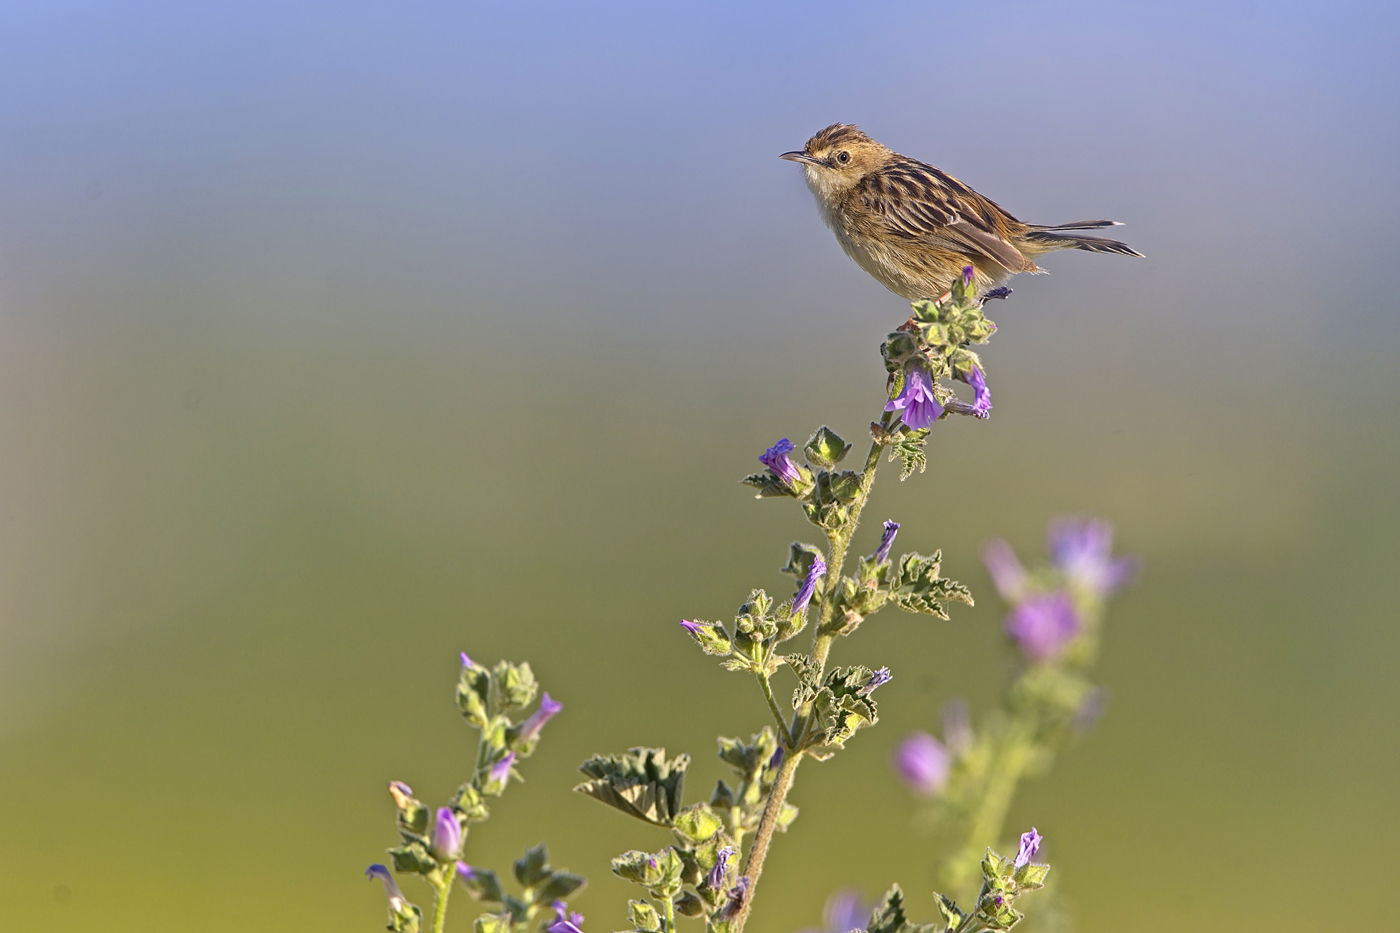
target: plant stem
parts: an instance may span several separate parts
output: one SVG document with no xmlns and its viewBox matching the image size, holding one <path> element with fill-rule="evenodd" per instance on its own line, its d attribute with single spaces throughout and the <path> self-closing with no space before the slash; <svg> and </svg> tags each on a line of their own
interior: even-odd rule
<svg viewBox="0 0 1400 933">
<path fill-rule="evenodd" d="M 742 933 L 749 914 L 768 849 L 797 768 L 803 756 L 800 749 L 806 742 L 811 706 L 807 705 L 794 719 L 789 735 L 796 747 L 783 762 L 771 788 L 742 873 L 749 877 L 750 885 L 748 895 L 733 922 L 732 933 Z M 872 440 L 861 479 L 859 494 L 852 504 L 847 522 L 838 530 L 828 534 L 829 553 L 826 589 L 814 634 L 813 655 L 820 681 L 835 633 L 828 630 L 835 606 L 844 559 L 869 495 L 884 443 Z M 771 708 L 776 709 L 766 677 L 761 679 Z M 881 420 L 882 427 L 890 423 L 892 414 L 886 411 Z"/>
<path fill-rule="evenodd" d="M 672 897 L 666 897 L 665 903 L 666 929 L 667 933 L 675 933 L 676 927 L 674 909 L 674 903 Z"/>
<path fill-rule="evenodd" d="M 756 676 L 761 686 L 771 712 L 778 726 L 781 740 L 785 748 L 789 751 L 793 750 L 794 745 L 791 734 L 783 715 L 775 700 L 769 678 L 766 674 L 759 672 Z"/>
<path fill-rule="evenodd" d="M 733 922 L 732 933 L 741 933 L 750 911 L 758 881 L 772 837 L 777 827 L 777 821 L 792 781 L 795 771 L 803 756 L 800 752 L 794 752 L 785 758 L 770 789 L 766 804 L 741 873 L 749 877 L 750 885 L 748 894 Z"/>
<path fill-rule="evenodd" d="M 431 933 L 442 933 L 446 915 L 448 902 L 452 887 L 453 874 L 449 874 L 443 884 L 435 888 L 435 904 L 434 915 L 431 928 Z"/>
</svg>

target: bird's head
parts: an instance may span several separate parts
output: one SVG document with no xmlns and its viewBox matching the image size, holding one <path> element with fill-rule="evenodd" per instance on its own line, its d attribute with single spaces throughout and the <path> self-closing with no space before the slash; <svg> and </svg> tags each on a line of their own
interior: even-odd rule
<svg viewBox="0 0 1400 933">
<path fill-rule="evenodd" d="M 808 141 L 803 150 L 783 153 L 780 158 L 802 164 L 810 187 L 816 195 L 824 200 L 832 199 L 856 184 L 866 175 L 881 168 L 894 155 L 889 149 L 870 138 L 856 126 L 838 123 L 821 130 Z"/>
</svg>

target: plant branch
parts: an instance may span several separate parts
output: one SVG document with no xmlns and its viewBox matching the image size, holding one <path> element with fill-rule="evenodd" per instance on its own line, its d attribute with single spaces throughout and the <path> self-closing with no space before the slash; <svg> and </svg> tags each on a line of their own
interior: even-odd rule
<svg viewBox="0 0 1400 933">
<path fill-rule="evenodd" d="M 795 749 L 791 734 L 782 712 L 775 700 L 769 678 L 765 673 L 759 671 L 756 675 L 775 721 L 779 729 L 780 737 L 785 748 L 789 751 Z"/>
<path fill-rule="evenodd" d="M 442 933 L 444 926 L 448 903 L 455 872 L 449 872 L 443 884 L 435 886 L 435 902 L 434 915 L 431 928 L 431 933 Z"/>
<path fill-rule="evenodd" d="M 792 782 L 795 771 L 803 756 L 799 751 L 786 756 L 770 789 L 767 801 L 741 874 L 749 877 L 750 885 L 748 893 L 733 922 L 732 933 L 741 933 L 749 914 L 758 882 L 772 837 L 777 827 L 778 818 Z"/>
</svg>

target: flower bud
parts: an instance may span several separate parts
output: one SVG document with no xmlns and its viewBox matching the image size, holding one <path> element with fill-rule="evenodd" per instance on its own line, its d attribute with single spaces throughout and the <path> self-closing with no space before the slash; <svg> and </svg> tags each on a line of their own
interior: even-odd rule
<svg viewBox="0 0 1400 933">
<path fill-rule="evenodd" d="M 1017 855 L 1014 862 L 1015 868 L 1019 869 L 1029 863 L 1036 854 L 1043 838 L 1033 826 L 1030 831 L 1021 835 Z"/>
<path fill-rule="evenodd" d="M 562 710 L 562 704 L 552 699 L 548 692 L 544 692 L 537 711 L 528 718 L 520 727 L 519 740 L 523 743 L 528 743 L 535 740 L 545 724 Z"/>
<path fill-rule="evenodd" d="M 911 790 L 923 795 L 934 796 L 942 791 L 949 777 L 951 758 L 945 746 L 934 737 L 926 733 L 918 732 L 911 735 L 895 749 L 891 763 L 896 774 Z"/>
<path fill-rule="evenodd" d="M 444 807 L 437 811 L 431 838 L 431 848 L 435 857 L 442 861 L 455 861 L 460 853 L 463 841 L 461 825 L 455 812 L 449 808 Z"/>
</svg>

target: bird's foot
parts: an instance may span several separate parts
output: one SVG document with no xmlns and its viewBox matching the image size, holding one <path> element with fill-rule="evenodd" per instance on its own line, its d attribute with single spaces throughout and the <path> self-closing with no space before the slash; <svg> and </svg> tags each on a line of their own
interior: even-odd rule
<svg viewBox="0 0 1400 933">
<path fill-rule="evenodd" d="M 982 302 L 993 299 L 1007 299 L 1013 291 L 1011 287 L 1001 286 L 990 290 L 980 297 Z"/>
</svg>

